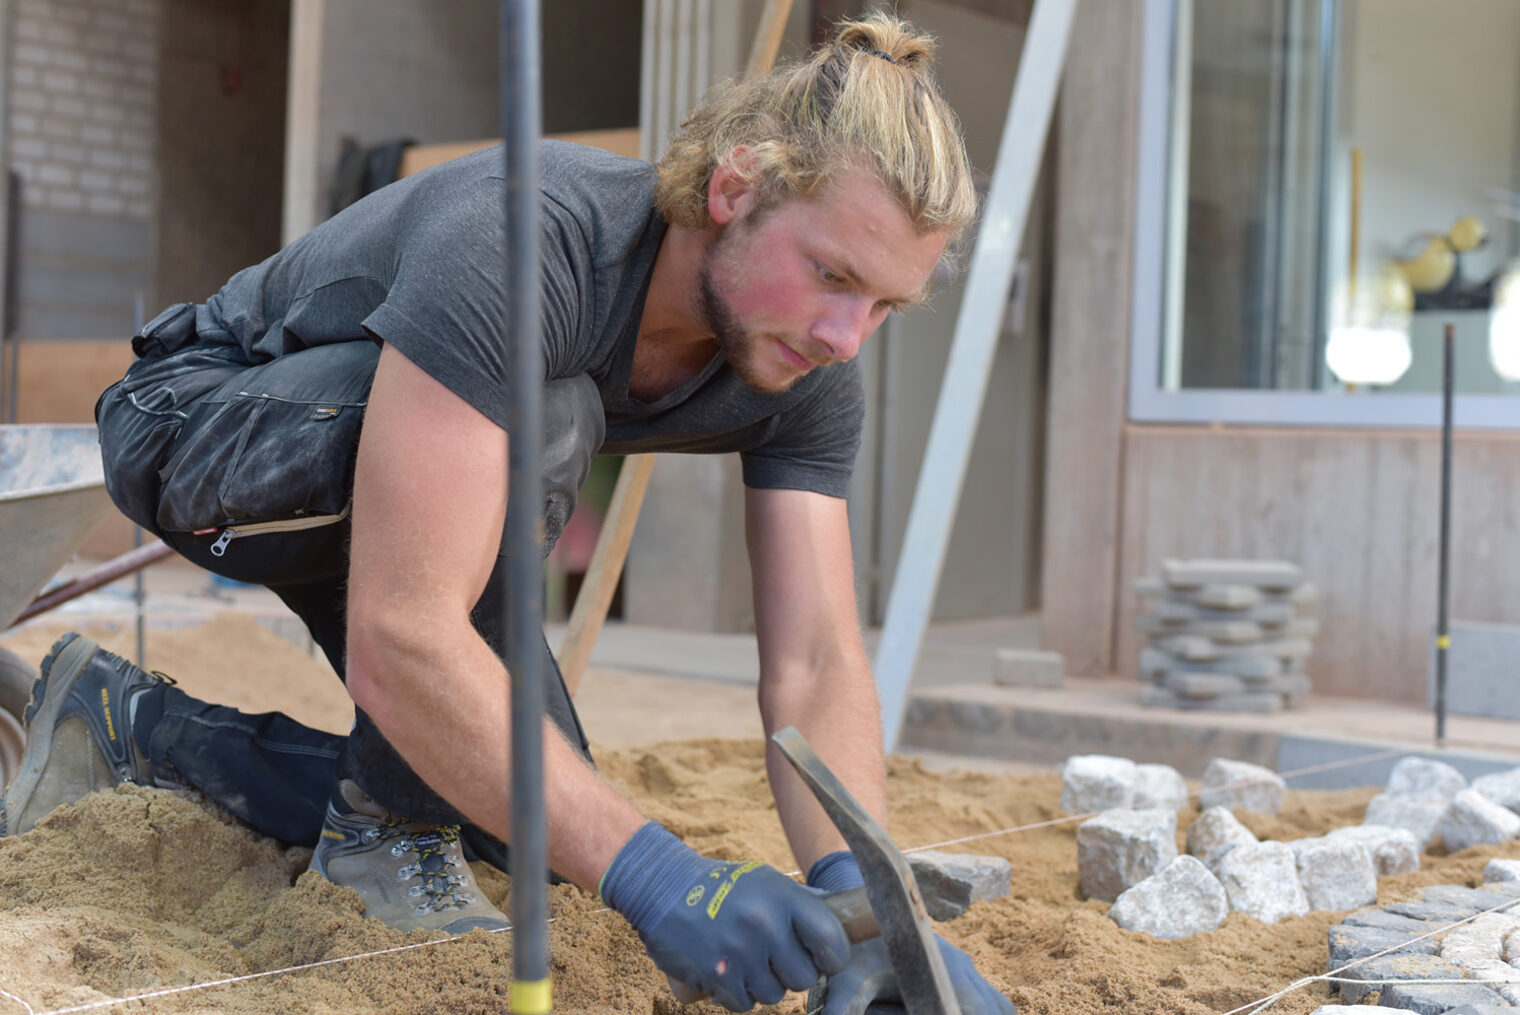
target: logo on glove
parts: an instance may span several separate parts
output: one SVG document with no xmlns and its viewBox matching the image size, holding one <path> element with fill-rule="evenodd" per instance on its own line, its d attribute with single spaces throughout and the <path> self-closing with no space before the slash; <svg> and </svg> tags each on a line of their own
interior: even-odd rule
<svg viewBox="0 0 1520 1015">
<path fill-rule="evenodd" d="M 757 861 L 752 861 L 734 868 L 720 885 L 708 905 L 706 912 L 710 919 L 716 919 L 723 903 L 737 881 L 742 876 L 765 865 Z"/>
</svg>

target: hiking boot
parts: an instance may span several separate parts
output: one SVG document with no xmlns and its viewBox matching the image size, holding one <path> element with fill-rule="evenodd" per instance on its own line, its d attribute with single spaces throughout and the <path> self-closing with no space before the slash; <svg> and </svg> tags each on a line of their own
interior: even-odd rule
<svg viewBox="0 0 1520 1015">
<path fill-rule="evenodd" d="M 458 934 L 477 929 L 492 931 L 510 929 L 506 915 L 490 904 L 479 890 L 461 848 L 459 827 L 410 822 L 387 812 L 350 780 L 341 780 L 337 791 L 344 808 L 330 801 L 320 839 L 309 867 L 334 883 L 355 889 L 363 899 L 365 914 L 401 931 L 428 929 Z"/>
<path fill-rule="evenodd" d="M 133 740 L 133 720 L 145 693 L 174 682 L 169 678 L 145 672 L 124 659 L 100 649 L 95 641 L 71 632 L 57 641 L 41 664 L 24 717 L 27 739 L 21 765 L 0 799 L 0 835 L 24 833 L 58 806 L 76 801 L 92 791 L 128 782 L 153 786 L 151 766 Z"/>
</svg>

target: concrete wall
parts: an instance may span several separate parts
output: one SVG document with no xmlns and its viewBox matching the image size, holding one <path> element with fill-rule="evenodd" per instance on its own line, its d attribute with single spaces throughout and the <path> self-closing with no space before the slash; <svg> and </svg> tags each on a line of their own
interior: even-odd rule
<svg viewBox="0 0 1520 1015">
<path fill-rule="evenodd" d="M 284 239 L 287 243 L 327 217 L 330 191 L 344 136 L 366 146 L 403 137 L 426 143 L 499 136 L 497 56 L 497 5 L 491 0 L 460 0 L 424 4 L 411 0 L 294 0 L 292 5 L 290 103 L 288 112 Z"/>
<path fill-rule="evenodd" d="M 10 66 L 9 141 L 11 162 L 22 183 L 16 250 L 16 332 L 22 340 L 126 336 L 133 322 L 134 299 L 151 286 L 155 205 L 157 66 L 158 36 L 163 9 L 160 0 L 15 0 Z"/>
<path fill-rule="evenodd" d="M 1320 627 L 1307 668 L 1319 692 L 1425 705 L 1429 654 L 1436 621 L 1440 454 L 1440 432 L 1131 426 L 1124 433 L 1123 541 L 1119 567 L 1116 672 L 1133 676 L 1140 648 L 1132 623 L 1140 603 L 1130 590 L 1138 577 L 1157 576 L 1166 557 L 1234 557 L 1288 559 L 1300 564 L 1321 592 Z M 1506 434 L 1460 434 L 1454 452 L 1451 582 L 1451 616 L 1465 620 L 1520 624 L 1520 521 L 1512 507 L 1520 498 L 1520 472 L 1509 466 L 1520 451 L 1520 437 Z"/>
<path fill-rule="evenodd" d="M 163 199 L 157 219 L 157 280 L 145 312 L 150 318 L 163 305 L 180 300 L 203 302 L 233 273 L 274 253 L 280 245 L 290 2 L 286 0 L 167 0 L 161 62 L 158 159 Z"/>
<path fill-rule="evenodd" d="M 284 236 L 287 243 L 327 216 L 331 186 L 344 137 L 366 146 L 403 137 L 429 144 L 499 137 L 499 4 L 494 0 L 449 0 L 445 3 L 416 0 L 292 0 L 290 89 Z M 637 121 L 640 6 L 616 0 L 578 0 L 573 4 L 547 4 L 543 19 L 544 130 L 552 132 L 634 125 Z"/>
</svg>

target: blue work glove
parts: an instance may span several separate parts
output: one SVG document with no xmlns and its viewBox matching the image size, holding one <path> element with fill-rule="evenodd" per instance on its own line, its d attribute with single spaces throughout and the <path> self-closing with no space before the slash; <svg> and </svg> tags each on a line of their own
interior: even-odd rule
<svg viewBox="0 0 1520 1015">
<path fill-rule="evenodd" d="M 672 979 L 736 1012 L 780 1001 L 787 990 L 806 990 L 821 976 L 842 971 L 850 952 L 850 943 L 838 919 L 816 895 L 766 864 L 716 861 L 699 855 L 654 821 L 641 827 L 611 862 L 599 886 L 603 899 L 634 926 L 654 963 Z"/>
<path fill-rule="evenodd" d="M 819 1015 L 863 1015 L 869 1010 L 884 1012 L 889 1004 L 895 1007 L 902 999 L 883 939 L 876 938 L 853 944 L 846 969 L 829 976 L 822 989 L 823 1006 Z M 963 1015 L 1017 1015 L 1012 1003 L 983 979 L 965 953 L 936 935 L 938 945 Z M 820 858 L 808 872 L 808 885 L 829 895 L 864 884 L 857 862 L 848 851 L 839 851 Z M 816 998 L 810 998 L 810 1009 L 816 1007 Z"/>
</svg>

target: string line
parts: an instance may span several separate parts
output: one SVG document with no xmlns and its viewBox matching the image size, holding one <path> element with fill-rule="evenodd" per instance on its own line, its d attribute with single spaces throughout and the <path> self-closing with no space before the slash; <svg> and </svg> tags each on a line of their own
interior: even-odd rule
<svg viewBox="0 0 1520 1015">
<path fill-rule="evenodd" d="M 459 935 L 259 972 L 117 998 L 111 998 L 70 1007 L 36 1012 L 26 1001 L 0 988 L 0 995 L 21 1005 L 29 1015 L 65 1015 L 178 994 L 227 986 L 247 981 L 287 974 L 449 943 L 461 939 Z M 1093 811 L 917 846 L 902 851 L 907 854 L 1085 820 L 1103 812 Z M 1287 779 L 1307 774 L 1373 762 L 1395 756 L 1430 754 L 1429 750 L 1392 749 L 1280 773 L 1279 778 Z M 1217 790 L 1261 783 L 1261 779 L 1242 779 L 1221 785 Z M 1323 977 L 1311 977 L 1284 989 L 1277 997 Z M 613 912 L 609 907 L 588 911 L 587 916 Z M 512 929 L 508 926 L 487 933 L 505 933 Z M 795 878 L 803 872 L 796 870 L 787 875 Z M 1239 1008 L 1225 1015 L 1236 1015 L 1245 1008 Z M 1430 933 L 1445 933 L 1448 927 Z M 558 918 L 550 918 L 549 923 L 555 923 Z M 1458 926 L 1466 920 L 1451 925 Z"/>
<path fill-rule="evenodd" d="M 1249 1009 L 1253 1015 L 1266 1009 L 1286 995 L 1311 983 L 1322 981 L 1330 982 L 1367 983 L 1372 981 L 1342 977 L 1338 975 L 1372 960 L 1403 950 L 1409 946 L 1437 935 L 1441 935 L 1490 913 L 1501 911 L 1520 903 L 1520 899 L 1510 899 L 1441 927 L 1346 964 L 1323 975 L 1305 977 L 1272 994 L 1233 1009 L 1223 1015 L 1236 1015 Z M 1389 982 L 1408 983 L 1520 983 L 1520 972 L 1516 978 L 1490 981 L 1464 978 L 1457 980 L 1401 980 Z"/>
</svg>

